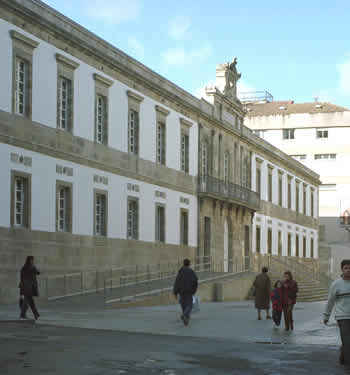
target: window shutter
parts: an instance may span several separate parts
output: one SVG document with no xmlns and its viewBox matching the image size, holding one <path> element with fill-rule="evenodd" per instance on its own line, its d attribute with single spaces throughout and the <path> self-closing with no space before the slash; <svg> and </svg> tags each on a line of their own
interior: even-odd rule
<svg viewBox="0 0 350 375">
<path fill-rule="evenodd" d="M 187 135 L 185 135 L 185 170 L 188 174 L 189 170 L 189 136 Z"/>
<path fill-rule="evenodd" d="M 103 128 L 104 126 L 103 133 L 103 144 L 108 145 L 108 99 L 107 97 L 103 97 L 103 107 L 104 115 Z"/>
<path fill-rule="evenodd" d="M 31 68 L 29 62 L 25 61 L 24 71 L 25 73 L 25 78 L 24 83 L 25 81 L 25 87 L 24 98 L 25 102 L 24 115 L 28 117 L 30 116 L 30 110 L 31 106 L 30 99 L 30 92 L 31 78 L 30 76 L 31 72 Z"/>
<path fill-rule="evenodd" d="M 71 80 L 67 80 L 67 84 L 68 100 L 67 102 L 68 106 L 67 105 L 68 114 L 67 118 L 68 118 L 67 130 L 70 132 L 72 132 L 73 122 L 73 83 Z"/>
</svg>

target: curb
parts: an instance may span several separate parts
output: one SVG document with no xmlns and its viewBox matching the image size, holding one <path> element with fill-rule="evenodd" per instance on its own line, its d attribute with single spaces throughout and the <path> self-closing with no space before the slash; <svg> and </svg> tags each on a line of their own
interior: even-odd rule
<svg viewBox="0 0 350 375">
<path fill-rule="evenodd" d="M 35 322 L 35 320 L 33 319 L 12 319 L 8 318 L 10 319 L 0 319 L 0 324 L 5 323 L 12 323 L 29 324 L 34 324 Z"/>
</svg>

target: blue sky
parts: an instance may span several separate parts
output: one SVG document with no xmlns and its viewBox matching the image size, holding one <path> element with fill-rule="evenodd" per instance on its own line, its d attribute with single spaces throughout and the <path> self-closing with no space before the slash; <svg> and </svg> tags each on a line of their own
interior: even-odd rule
<svg viewBox="0 0 350 375">
<path fill-rule="evenodd" d="M 240 91 L 255 90 L 267 90 L 274 96 L 274 100 L 294 100 L 298 102 L 310 102 L 316 97 L 321 101 L 328 101 L 350 108 L 350 0 L 311 0 L 283 2 L 273 0 L 227 1 L 216 2 L 207 0 L 178 1 L 141 0 L 43 0 L 48 4 L 181 87 L 195 95 L 199 95 L 202 88 L 215 79 L 215 64 L 231 61 L 235 55 L 238 59 L 238 69 L 242 74 L 239 87 Z"/>
</svg>

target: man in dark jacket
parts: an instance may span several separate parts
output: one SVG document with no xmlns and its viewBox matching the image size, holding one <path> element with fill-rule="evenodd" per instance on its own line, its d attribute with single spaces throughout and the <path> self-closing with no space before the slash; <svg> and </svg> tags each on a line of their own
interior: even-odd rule
<svg viewBox="0 0 350 375">
<path fill-rule="evenodd" d="M 33 313 L 35 319 L 37 320 L 40 315 L 37 310 L 33 297 L 38 295 L 38 287 L 37 280 L 36 276 L 40 274 L 40 273 L 37 269 L 34 264 L 34 256 L 28 256 L 24 265 L 21 270 L 19 289 L 20 287 L 20 295 L 23 296 L 23 301 L 21 304 L 21 313 L 20 318 L 27 319 L 26 313 L 29 305 Z"/>
<path fill-rule="evenodd" d="M 184 259 L 183 266 L 178 272 L 174 285 L 173 292 L 175 296 L 180 295 L 180 302 L 182 309 L 183 314 L 182 314 L 181 318 L 186 326 L 188 325 L 192 308 L 193 300 L 193 295 L 196 293 L 198 285 L 198 279 L 194 271 L 190 267 L 190 259 Z"/>
</svg>

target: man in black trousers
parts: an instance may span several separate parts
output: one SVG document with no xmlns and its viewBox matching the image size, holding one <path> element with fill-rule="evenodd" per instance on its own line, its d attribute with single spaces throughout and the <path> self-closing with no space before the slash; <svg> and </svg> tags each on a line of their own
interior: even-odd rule
<svg viewBox="0 0 350 375">
<path fill-rule="evenodd" d="M 183 267 L 179 270 L 174 284 L 173 292 L 175 296 L 180 295 L 180 302 L 182 309 L 182 313 L 181 318 L 183 321 L 185 326 L 187 326 L 189 322 L 190 316 L 192 309 L 193 299 L 193 295 L 196 293 L 198 285 L 198 279 L 194 271 L 190 267 L 190 259 L 184 259 L 183 263 Z"/>
</svg>

